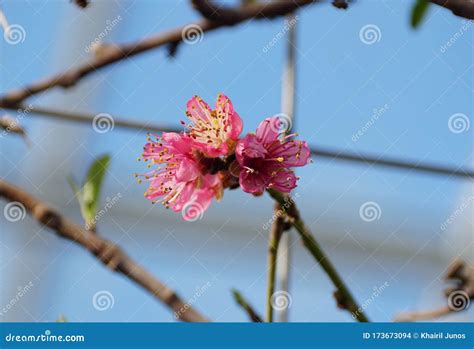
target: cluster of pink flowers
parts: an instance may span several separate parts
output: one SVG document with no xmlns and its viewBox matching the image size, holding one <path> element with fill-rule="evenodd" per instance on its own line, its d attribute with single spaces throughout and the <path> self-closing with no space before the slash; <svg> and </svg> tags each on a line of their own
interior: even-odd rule
<svg viewBox="0 0 474 349">
<path fill-rule="evenodd" d="M 197 95 L 188 101 L 186 114 L 191 122 L 183 133 L 163 132 L 160 136 L 148 137 L 148 143 L 144 146 L 143 159 L 150 162 L 148 166 L 154 168 L 143 176 L 151 183 L 144 196 L 148 199 L 154 201 L 161 198 L 161 203 L 177 212 L 182 211 L 184 219 L 188 220 L 192 218 L 185 211 L 188 206 L 193 205 L 193 216 L 197 206 L 200 214 L 208 208 L 213 198 L 218 200 L 222 197 L 224 188 L 234 181 L 246 192 L 259 195 L 269 188 L 287 193 L 296 187 L 297 178 L 291 168 L 305 165 L 309 162 L 310 152 L 306 142 L 289 139 L 296 135 L 285 136 L 281 131 L 281 120 L 277 117 L 268 118 L 261 122 L 255 134 L 249 134 L 239 139 L 243 126 L 242 120 L 234 109 L 230 99 L 219 93 L 214 110 Z M 215 163 L 219 163 L 217 170 L 213 168 Z"/>
</svg>

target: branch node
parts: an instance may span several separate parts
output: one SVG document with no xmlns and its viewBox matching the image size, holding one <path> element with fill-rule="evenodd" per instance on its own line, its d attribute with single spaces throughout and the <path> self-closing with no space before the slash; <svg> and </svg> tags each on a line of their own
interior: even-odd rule
<svg viewBox="0 0 474 349">
<path fill-rule="evenodd" d="M 60 232 L 62 223 L 61 217 L 51 208 L 45 205 L 38 204 L 33 207 L 32 211 L 32 215 L 39 221 L 50 228 L 54 230 L 58 231 L 58 233 L 62 235 Z"/>
</svg>

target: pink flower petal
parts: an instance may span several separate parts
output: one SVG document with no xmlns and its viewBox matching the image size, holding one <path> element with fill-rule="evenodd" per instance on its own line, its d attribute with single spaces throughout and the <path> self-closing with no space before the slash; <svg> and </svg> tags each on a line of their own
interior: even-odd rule
<svg viewBox="0 0 474 349">
<path fill-rule="evenodd" d="M 274 175 L 270 181 L 269 186 L 270 187 L 277 190 L 281 192 L 288 193 L 297 186 L 297 184 L 296 186 L 297 178 L 293 172 L 294 171 L 288 170 L 281 170 L 275 176 Z"/>
<path fill-rule="evenodd" d="M 276 116 L 271 118 L 267 118 L 259 124 L 256 133 L 258 140 L 265 145 L 269 145 L 277 140 L 280 134 L 279 129 L 280 120 Z"/>
<path fill-rule="evenodd" d="M 221 93 L 220 93 L 216 101 L 215 108 L 216 114 L 226 120 L 224 133 L 225 132 L 231 140 L 237 140 L 242 130 L 243 126 L 242 121 L 240 117 L 235 111 L 232 103 L 228 97 Z"/>
<path fill-rule="evenodd" d="M 173 148 L 174 152 L 181 153 L 179 154 L 184 154 L 189 153 L 192 149 L 192 144 L 190 139 L 188 135 L 172 132 L 163 132 L 162 135 L 162 140 L 167 143 L 169 147 Z"/>
<path fill-rule="evenodd" d="M 240 165 L 245 166 L 245 159 L 250 158 L 263 158 L 267 155 L 267 151 L 260 141 L 258 141 L 257 136 L 252 134 L 248 134 L 248 135 L 238 141 L 235 152 L 236 158 Z"/>
<path fill-rule="evenodd" d="M 261 175 L 244 169 L 240 172 L 239 179 L 239 183 L 243 191 L 248 193 L 257 194 L 263 193 L 265 191 L 267 184 L 264 177 Z"/>
<path fill-rule="evenodd" d="M 200 172 L 200 171 L 195 161 L 188 158 L 184 158 L 180 163 L 175 175 L 177 180 L 180 181 L 186 182 L 191 181 L 195 179 L 199 176 Z"/>
<path fill-rule="evenodd" d="M 296 167 L 303 166 L 307 164 L 311 154 L 307 143 L 303 141 L 292 140 L 280 143 L 271 148 L 270 152 L 272 157 L 282 159 L 282 167 Z"/>
<path fill-rule="evenodd" d="M 186 114 L 197 126 L 201 120 L 206 123 L 210 122 L 211 118 L 211 109 L 207 103 L 202 100 L 199 96 L 195 96 L 187 102 Z"/>
<path fill-rule="evenodd" d="M 223 94 L 219 94 L 215 105 L 215 109 L 211 110 L 209 106 L 198 96 L 193 97 L 187 104 L 187 109 L 186 114 L 192 123 L 187 127 L 195 149 L 200 151 L 209 157 L 218 157 L 224 155 L 228 155 L 233 150 L 235 142 L 238 138 L 242 130 L 242 121 L 239 116 L 235 111 L 229 98 Z"/>
</svg>

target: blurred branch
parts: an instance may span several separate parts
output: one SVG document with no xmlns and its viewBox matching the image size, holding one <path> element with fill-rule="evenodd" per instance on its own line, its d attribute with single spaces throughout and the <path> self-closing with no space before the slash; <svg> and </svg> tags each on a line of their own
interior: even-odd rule
<svg viewBox="0 0 474 349">
<path fill-rule="evenodd" d="M 18 120 L 11 117 L 7 115 L 3 115 L 5 116 L 0 117 L 0 127 L 3 131 L 1 133 L 0 138 L 7 135 L 7 134 L 12 133 L 20 135 L 24 140 L 27 145 L 27 146 L 31 146 L 31 143 L 29 139 L 25 130 Z"/>
<path fill-rule="evenodd" d="M 194 322 L 205 322 L 210 321 L 185 302 L 177 294 L 152 275 L 123 252 L 119 247 L 95 234 L 83 229 L 78 225 L 69 220 L 48 205 L 21 189 L 5 181 L 0 180 L 0 196 L 9 201 L 19 203 L 39 222 L 48 227 L 56 232 L 58 236 L 68 239 L 80 245 L 89 251 L 106 266 L 123 275 L 146 290 L 174 311 L 176 317 L 183 321 Z"/>
<path fill-rule="evenodd" d="M 287 198 L 281 193 L 271 189 L 267 191 L 273 199 L 277 202 L 288 217 L 292 225 L 299 233 L 304 245 L 324 270 L 336 288 L 334 295 L 336 299 L 338 307 L 346 310 L 351 313 L 352 316 L 361 322 L 367 322 L 369 321 L 363 310 L 358 304 L 328 257 L 314 238 L 302 219 L 294 201 Z"/>
<path fill-rule="evenodd" d="M 433 164 L 395 159 L 383 158 L 371 155 L 366 155 L 344 151 L 339 151 L 318 146 L 311 148 L 311 152 L 314 156 L 327 158 L 332 160 L 353 162 L 376 166 L 380 166 L 398 169 L 410 170 L 434 174 L 451 176 L 466 179 L 474 179 L 474 171 Z M 19 112 L 32 113 L 62 120 L 92 124 L 93 120 L 96 115 L 85 113 L 79 113 L 40 107 L 33 105 L 29 105 L 28 108 L 20 105 L 19 107 L 9 106 L 2 107 L 5 109 L 18 110 Z M 179 128 L 145 122 L 133 121 L 123 118 L 113 117 L 115 127 L 120 127 L 140 130 L 146 132 L 150 131 L 155 132 L 182 132 Z"/>
<path fill-rule="evenodd" d="M 275 205 L 274 214 L 275 219 L 272 225 L 269 237 L 268 256 L 268 277 L 267 284 L 266 307 L 266 322 L 273 322 L 273 315 L 274 311 L 272 303 L 272 298 L 274 294 L 275 290 L 276 269 L 277 265 L 277 259 L 278 249 L 281 237 L 284 232 L 288 227 L 281 216 L 280 204 L 276 203 Z"/>
<path fill-rule="evenodd" d="M 292 0 L 294 1 L 283 1 L 260 3 L 246 6 L 235 11 L 238 20 L 227 22 L 220 21 L 216 22 L 205 19 L 183 26 L 126 44 L 118 45 L 106 45 L 100 54 L 86 62 L 60 73 L 0 96 L 0 107 L 17 106 L 29 97 L 56 87 L 69 88 L 73 86 L 80 80 L 90 74 L 110 65 L 144 52 L 174 43 L 180 43 L 189 33 L 189 28 L 196 29 L 201 33 L 197 35 L 223 27 L 235 25 L 251 19 L 273 18 L 278 16 L 282 16 L 301 6 L 312 3 L 313 1 Z"/>
<path fill-rule="evenodd" d="M 474 171 L 465 169 L 456 168 L 434 164 L 424 163 L 417 161 L 409 161 L 397 159 L 384 158 L 370 155 L 363 155 L 359 153 L 354 153 L 342 151 L 337 151 L 330 149 L 319 147 L 311 148 L 311 153 L 319 157 L 325 157 L 334 160 L 342 160 L 352 162 L 363 163 L 367 165 L 375 165 L 399 169 L 412 170 L 416 171 L 450 176 L 468 179 L 474 179 Z"/>
<path fill-rule="evenodd" d="M 239 305 L 245 310 L 249 317 L 251 321 L 256 322 L 263 322 L 262 318 L 258 315 L 251 305 L 250 305 L 238 291 L 234 289 L 232 292 L 234 299 L 237 303 Z"/>
<path fill-rule="evenodd" d="M 333 0 L 332 5 L 333 3 L 333 6 L 339 9 L 341 9 L 346 10 L 348 7 L 348 1 L 344 0 Z"/>
<path fill-rule="evenodd" d="M 454 283 L 454 286 L 450 287 L 444 292 L 447 300 L 447 305 L 441 307 L 433 310 L 428 310 L 408 312 L 404 312 L 397 315 L 394 321 L 401 322 L 408 322 L 424 320 L 430 320 L 456 312 L 466 310 L 469 308 L 471 300 L 474 300 L 474 267 L 468 263 L 459 259 L 455 259 L 446 272 L 445 279 L 448 282 Z"/>
<path fill-rule="evenodd" d="M 79 7 L 82 9 L 85 9 L 89 4 L 89 0 L 74 0 L 74 3 Z"/>
<path fill-rule="evenodd" d="M 452 11 L 452 13 L 458 16 L 463 17 L 469 19 L 474 19 L 474 0 L 429 0 L 433 3 L 446 8 Z"/>
<path fill-rule="evenodd" d="M 55 119 L 67 121 L 78 122 L 92 125 L 97 114 L 75 112 L 53 109 L 45 107 L 41 107 L 34 105 L 30 105 L 28 108 L 21 105 L 18 107 L 3 107 L 6 109 L 17 110 L 39 115 L 49 117 Z M 146 122 L 134 121 L 130 118 L 130 119 L 112 116 L 114 127 L 119 127 L 129 129 L 134 129 L 145 132 L 151 131 L 156 132 L 180 132 L 181 130 L 175 127 L 162 125 L 152 124 Z"/>
<path fill-rule="evenodd" d="M 296 0 L 288 1 L 280 0 L 272 2 L 255 2 L 235 7 L 221 6 L 210 0 L 192 0 L 192 4 L 201 15 L 206 19 L 226 25 L 234 25 L 240 22 L 244 21 L 250 17 L 256 19 L 261 19 L 265 18 L 270 19 L 287 14 L 299 7 L 307 5 L 317 1 L 315 0 Z"/>
</svg>

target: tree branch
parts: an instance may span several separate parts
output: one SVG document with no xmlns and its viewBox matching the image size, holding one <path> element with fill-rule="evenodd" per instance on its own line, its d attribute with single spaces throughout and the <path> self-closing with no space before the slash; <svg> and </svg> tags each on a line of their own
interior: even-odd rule
<svg viewBox="0 0 474 349">
<path fill-rule="evenodd" d="M 275 291 L 276 269 L 277 265 L 277 261 L 278 249 L 281 237 L 284 232 L 288 227 L 285 224 L 281 215 L 275 216 L 280 213 L 280 206 L 277 202 L 275 205 L 274 214 L 275 220 L 272 225 L 271 230 L 269 237 L 268 256 L 268 277 L 267 284 L 266 307 L 266 322 L 273 322 L 273 317 L 274 311 L 272 303 L 272 299 Z"/>
<path fill-rule="evenodd" d="M 474 19 L 474 0 L 429 0 L 433 3 L 446 8 L 452 11 L 452 13 L 458 16 L 463 17 L 469 19 Z"/>
<path fill-rule="evenodd" d="M 234 289 L 232 292 L 234 299 L 237 303 L 239 305 L 243 308 L 249 317 L 252 322 L 263 322 L 261 316 L 257 314 L 257 313 L 253 308 L 244 298 L 239 291 L 238 291 Z"/>
<path fill-rule="evenodd" d="M 260 3 L 258 2 L 235 7 L 220 6 L 209 0 L 192 0 L 192 4 L 201 15 L 208 20 L 224 24 L 225 25 L 233 25 L 243 21 L 250 17 L 256 19 L 260 19 L 264 18 L 271 19 L 291 12 L 297 8 L 303 6 L 316 2 L 315 0 L 294 0 L 290 1 L 280 0 L 269 3 Z"/>
<path fill-rule="evenodd" d="M 441 307 L 437 309 L 407 312 L 400 313 L 395 317 L 394 321 L 399 322 L 408 322 L 433 319 L 453 313 L 469 309 L 471 300 L 474 300 L 474 267 L 467 263 L 459 259 L 455 259 L 448 268 L 444 279 L 448 282 L 454 283 L 454 286 L 450 287 L 444 292 L 447 299 L 447 305 Z"/>
<path fill-rule="evenodd" d="M 426 163 L 422 163 L 418 161 L 409 161 L 398 159 L 383 158 L 371 155 L 366 155 L 344 151 L 339 151 L 318 146 L 311 148 L 311 154 L 315 156 L 340 161 L 346 161 L 398 169 L 408 170 L 455 177 L 463 179 L 474 179 L 474 171 L 466 169 L 453 168 L 448 166 Z M 58 110 L 30 105 L 27 107 L 21 105 L 19 106 L 4 106 L 3 109 L 18 110 L 20 112 L 37 114 L 57 119 L 92 124 L 95 115 L 86 113 L 71 112 L 62 110 Z M 123 118 L 113 117 L 114 121 L 114 126 L 145 131 L 162 132 L 178 132 L 183 131 L 178 128 L 145 122 L 133 121 Z"/>
<path fill-rule="evenodd" d="M 336 288 L 334 295 L 336 299 L 338 307 L 349 311 L 354 318 L 361 322 L 367 322 L 369 321 L 364 313 L 363 309 L 359 306 L 337 271 L 328 257 L 314 238 L 309 230 L 305 225 L 293 200 L 291 201 L 285 200 L 285 196 L 281 193 L 271 189 L 267 191 L 273 199 L 279 204 L 289 218 L 293 227 L 298 231 L 305 247 L 310 252 L 326 273 Z"/>
<path fill-rule="evenodd" d="M 370 165 L 422 172 L 434 174 L 450 176 L 465 179 L 474 179 L 474 171 L 466 169 L 453 168 L 448 166 L 426 163 L 422 163 L 418 161 L 409 161 L 398 159 L 383 158 L 371 155 L 366 155 L 344 151 L 339 151 L 318 146 L 311 148 L 311 154 L 315 156 L 326 158 L 333 160 L 355 162 Z M 3 109 L 17 110 L 20 112 L 37 114 L 57 119 L 92 124 L 93 120 L 96 115 L 85 113 L 71 112 L 62 110 L 58 110 L 30 105 L 27 107 L 21 105 L 19 106 L 4 106 Z M 145 122 L 133 121 L 123 118 L 113 117 L 114 122 L 114 126 L 132 129 L 157 132 L 181 132 L 182 130 L 178 128 Z"/>
<path fill-rule="evenodd" d="M 36 198 L 25 191 L 5 181 L 0 180 L 0 196 L 9 201 L 21 203 L 25 208 L 37 221 L 55 231 L 58 236 L 75 242 L 89 251 L 106 266 L 123 275 L 146 290 L 174 311 L 176 317 L 182 321 L 195 322 L 205 322 L 210 321 L 189 305 L 187 304 L 173 291 L 125 254 L 119 247 L 95 234 L 88 231 L 64 217 L 58 212 L 45 203 Z"/>
<path fill-rule="evenodd" d="M 136 42 L 119 45 L 106 45 L 100 54 L 86 62 L 58 74 L 37 82 L 32 83 L 20 89 L 9 92 L 0 97 L 0 107 L 17 106 L 29 97 L 56 87 L 69 88 L 73 86 L 80 80 L 90 74 L 110 65 L 144 52 L 170 44 L 181 43 L 189 27 L 199 28 L 202 33 L 211 31 L 222 27 L 231 26 L 253 19 L 272 18 L 284 15 L 299 7 L 312 3 L 313 1 L 292 0 L 294 1 L 281 1 L 261 3 L 246 6 L 235 10 L 235 19 L 231 21 L 222 21 L 216 22 L 205 19 L 142 39 Z"/>
</svg>

